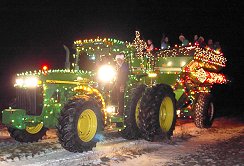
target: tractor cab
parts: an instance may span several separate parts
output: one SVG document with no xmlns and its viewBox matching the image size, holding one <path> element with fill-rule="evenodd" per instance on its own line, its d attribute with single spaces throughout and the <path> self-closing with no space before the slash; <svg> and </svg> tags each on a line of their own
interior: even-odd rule
<svg viewBox="0 0 244 166">
<path fill-rule="evenodd" d="M 102 39 L 98 37 L 96 39 L 92 39 L 78 40 L 74 42 L 74 48 L 76 52 L 75 56 L 76 62 L 74 65 L 78 67 L 78 62 L 80 59 L 81 66 L 82 68 L 91 67 L 88 65 L 92 65 L 94 68 L 90 70 L 96 70 L 97 66 L 101 65 L 102 64 L 114 64 L 114 59 L 116 55 L 117 54 L 121 52 L 125 52 L 127 48 L 125 42 L 119 40 L 108 38 L 104 38 Z M 87 63 L 86 64 L 87 61 L 91 61 Z"/>
</svg>

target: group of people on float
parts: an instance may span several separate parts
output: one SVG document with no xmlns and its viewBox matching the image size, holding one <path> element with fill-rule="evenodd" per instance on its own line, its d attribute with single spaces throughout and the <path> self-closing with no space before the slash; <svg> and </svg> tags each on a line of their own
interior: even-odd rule
<svg viewBox="0 0 244 166">
<path fill-rule="evenodd" d="M 119 53 L 115 58 L 117 66 L 117 78 L 113 89 L 111 93 L 112 99 L 112 103 L 115 104 L 117 103 L 118 105 L 117 115 L 122 116 L 124 112 L 124 96 L 125 86 L 128 79 L 129 71 L 129 67 L 128 63 L 125 62 L 125 57 L 124 53 Z M 214 44 L 212 39 L 209 39 L 207 45 L 205 42 L 203 37 L 202 36 L 198 37 L 198 35 L 195 35 L 193 41 L 194 45 L 197 45 L 201 47 L 208 47 L 215 50 L 217 49 L 221 49 L 219 43 L 220 42 L 215 42 Z M 161 49 L 169 49 L 170 47 L 169 38 L 165 35 L 163 35 L 163 37 L 161 41 Z M 182 33 L 179 37 L 180 43 L 181 41 L 181 46 L 186 46 L 190 45 L 189 39 L 188 41 Z M 152 40 L 147 40 L 147 51 L 151 51 L 150 52 L 155 50 L 154 44 L 153 44 Z"/>
<path fill-rule="evenodd" d="M 206 44 L 204 37 L 200 36 L 199 38 L 198 35 L 194 35 L 193 44 L 200 47 L 205 48 L 207 47 L 211 49 L 221 51 L 221 47 L 219 41 L 213 42 L 212 38 L 211 40 L 210 38 Z M 161 40 L 161 50 L 165 49 L 169 49 L 171 46 L 168 36 L 167 37 L 164 33 L 163 36 Z M 180 34 L 179 37 L 179 39 L 181 46 L 186 46 L 190 45 L 190 43 L 188 39 L 182 34 Z M 147 41 L 147 47 L 148 45 L 147 51 L 153 51 L 155 49 L 153 43 L 151 39 L 150 39 L 148 40 Z"/>
</svg>

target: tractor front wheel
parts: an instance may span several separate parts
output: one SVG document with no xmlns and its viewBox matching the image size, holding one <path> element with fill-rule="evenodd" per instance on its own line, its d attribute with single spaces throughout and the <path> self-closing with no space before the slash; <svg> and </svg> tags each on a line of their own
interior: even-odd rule
<svg viewBox="0 0 244 166">
<path fill-rule="evenodd" d="M 60 116 L 58 120 L 58 125 L 57 127 L 59 140 L 63 148 L 69 151 L 74 152 L 80 152 L 92 150 L 92 148 L 96 146 L 96 144 L 102 137 L 102 132 L 104 127 L 103 123 L 102 114 L 100 108 L 96 102 L 96 101 L 91 98 L 87 97 L 86 98 L 76 99 L 69 100 L 64 107 L 61 112 Z"/>
<path fill-rule="evenodd" d="M 26 127 L 26 130 L 22 130 L 13 128 L 12 127 L 8 127 L 8 131 L 9 131 L 11 137 L 15 139 L 16 141 L 28 143 L 29 142 L 38 142 L 38 140 L 42 139 L 42 137 L 46 134 L 47 128 L 43 127 L 43 125 L 44 124 L 40 123 L 35 126 L 30 127 Z"/>
</svg>

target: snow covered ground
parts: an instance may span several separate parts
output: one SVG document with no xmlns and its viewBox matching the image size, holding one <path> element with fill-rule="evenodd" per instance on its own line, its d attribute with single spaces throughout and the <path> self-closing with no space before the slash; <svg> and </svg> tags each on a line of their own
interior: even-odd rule
<svg viewBox="0 0 244 166">
<path fill-rule="evenodd" d="M 146 166 L 151 165 L 155 166 L 168 165 L 186 165 L 183 163 L 187 163 L 191 165 L 199 165 L 199 161 L 201 161 L 200 165 L 209 165 L 207 164 L 224 165 L 221 163 L 228 163 L 234 165 L 242 165 L 244 161 L 243 157 L 244 153 L 243 149 L 239 148 L 244 143 L 244 127 L 243 123 L 234 119 L 221 118 L 215 120 L 212 128 L 208 129 L 197 129 L 192 122 L 178 121 L 172 140 L 164 140 L 161 142 L 148 142 L 144 140 L 127 140 L 122 138 L 116 133 L 110 133 L 105 135 L 106 139 L 102 142 L 98 143 L 96 147 L 91 151 L 83 153 L 72 153 L 65 150 L 59 144 L 54 130 L 49 130 L 43 141 L 35 143 L 19 143 L 10 138 L 6 128 L 0 128 L 0 165 L 12 166 L 29 165 L 46 165 L 51 166 L 66 165 L 70 165 L 74 166 L 79 165 L 119 165 L 117 166 L 135 165 Z M 212 159 L 209 155 L 209 151 L 205 149 L 214 149 L 211 147 L 219 148 L 232 148 L 231 153 L 235 153 L 236 161 L 232 158 L 228 161 L 221 158 L 222 154 L 217 158 Z M 219 143 L 225 143 L 228 142 L 229 147 L 226 147 Z M 202 159 L 198 154 L 205 156 L 201 153 L 206 153 L 206 157 Z M 226 150 L 225 154 L 229 149 L 223 149 L 220 153 Z M 236 142 L 230 141 L 228 140 L 233 140 Z M 214 146 L 219 144 L 219 146 Z"/>
</svg>

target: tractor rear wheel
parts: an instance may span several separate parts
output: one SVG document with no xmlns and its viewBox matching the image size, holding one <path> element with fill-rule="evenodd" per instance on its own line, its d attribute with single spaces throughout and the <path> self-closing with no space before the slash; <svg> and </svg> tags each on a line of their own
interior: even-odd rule
<svg viewBox="0 0 244 166">
<path fill-rule="evenodd" d="M 58 120 L 58 125 L 57 127 L 59 140 L 63 148 L 71 152 L 80 152 L 92 150 L 92 148 L 96 146 L 96 144 L 102 137 L 101 133 L 104 128 L 102 114 L 101 110 L 97 102 L 93 99 L 86 96 L 86 97 L 78 99 L 72 99 L 67 102 L 61 112 L 60 116 Z"/>
<path fill-rule="evenodd" d="M 214 118 L 214 106 L 212 100 L 211 94 L 209 93 L 200 93 L 198 97 L 197 96 L 197 101 L 193 108 L 194 114 L 194 120 L 196 127 L 201 128 L 210 128 L 212 125 Z"/>
<path fill-rule="evenodd" d="M 135 88 L 131 89 L 129 96 L 131 96 L 131 98 L 130 100 L 127 108 L 128 108 L 125 112 L 125 126 L 126 126 L 124 130 L 122 130 L 122 137 L 126 138 L 127 139 L 136 139 L 140 138 L 140 131 L 138 127 L 139 127 L 139 118 L 140 104 L 142 96 L 146 88 L 146 85 L 142 84 L 140 85 L 139 85 Z"/>
<path fill-rule="evenodd" d="M 43 125 L 44 124 L 40 123 L 35 126 L 31 127 L 26 127 L 26 130 L 22 130 L 13 128 L 12 127 L 8 127 L 8 131 L 9 131 L 11 137 L 15 139 L 16 141 L 23 142 L 27 142 L 25 143 L 32 142 L 38 142 L 38 140 L 42 139 L 42 137 L 46 134 L 47 128 L 43 127 Z"/>
<path fill-rule="evenodd" d="M 144 139 L 148 140 L 149 141 L 153 141 L 167 137 L 168 138 L 170 138 L 173 134 L 173 130 L 175 129 L 176 119 L 176 106 L 175 93 L 174 95 L 172 88 L 168 85 L 162 84 L 159 84 L 147 89 L 141 100 L 141 111 L 139 115 L 140 125 L 140 129 Z"/>
</svg>

